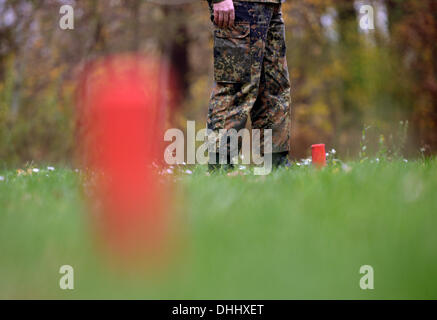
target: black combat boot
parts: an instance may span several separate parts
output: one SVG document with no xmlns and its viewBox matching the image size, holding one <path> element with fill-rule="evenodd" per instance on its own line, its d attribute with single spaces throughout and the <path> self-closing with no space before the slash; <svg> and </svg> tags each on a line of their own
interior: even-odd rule
<svg viewBox="0 0 437 320">
<path fill-rule="evenodd" d="M 291 165 L 288 159 L 288 151 L 286 151 L 284 152 L 272 153 L 272 166 L 273 168 L 284 167 L 288 167 Z"/>
<path fill-rule="evenodd" d="M 230 156 L 228 153 L 227 157 L 227 161 L 226 164 L 220 164 L 219 159 L 220 161 L 219 154 L 220 153 L 210 153 L 209 156 L 208 170 L 210 173 L 218 171 L 222 169 L 226 170 L 224 171 L 229 171 L 233 169 L 234 167 L 230 160 Z M 210 162 L 215 159 L 215 164 Z"/>
</svg>

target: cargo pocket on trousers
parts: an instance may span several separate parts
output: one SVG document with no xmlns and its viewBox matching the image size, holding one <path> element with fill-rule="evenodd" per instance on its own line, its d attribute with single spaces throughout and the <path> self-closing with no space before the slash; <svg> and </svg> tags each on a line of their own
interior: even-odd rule
<svg viewBox="0 0 437 320">
<path fill-rule="evenodd" d="M 233 29 L 216 29 L 214 32 L 214 73 L 215 81 L 219 83 L 244 83 L 250 82 L 251 57 L 250 52 L 250 24 L 236 24 Z"/>
</svg>

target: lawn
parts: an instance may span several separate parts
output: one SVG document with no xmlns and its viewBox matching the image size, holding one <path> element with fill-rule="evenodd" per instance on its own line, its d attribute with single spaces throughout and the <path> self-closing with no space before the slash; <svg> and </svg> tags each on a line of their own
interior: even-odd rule
<svg viewBox="0 0 437 320">
<path fill-rule="evenodd" d="M 107 266 L 93 242 L 81 193 L 81 174 L 71 169 L 41 169 L 37 171 L 0 170 L 0 298 L 62 298 L 69 299 L 92 298 L 191 299 L 355 299 L 437 298 L 437 159 L 432 160 L 350 163 L 346 166 L 331 166 L 320 171 L 304 165 L 277 170 L 266 176 L 216 174 L 208 177 L 204 167 L 191 168 L 193 174 L 180 174 L 168 177 L 176 180 L 179 199 L 175 206 L 183 217 L 183 243 L 164 271 L 132 276 L 120 273 Z M 60 290 L 59 285 L 59 267 L 67 264 L 74 267 L 74 290 Z M 374 290 L 362 290 L 359 285 L 361 265 L 371 265 L 374 271 Z"/>
</svg>

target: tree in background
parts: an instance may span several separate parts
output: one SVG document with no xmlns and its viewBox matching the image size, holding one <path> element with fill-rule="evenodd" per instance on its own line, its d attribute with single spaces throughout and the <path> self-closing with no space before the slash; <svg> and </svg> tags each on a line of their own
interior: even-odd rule
<svg viewBox="0 0 437 320">
<path fill-rule="evenodd" d="M 398 54 L 401 59 L 401 68 L 404 68 L 406 76 L 410 79 L 410 91 L 413 97 L 411 106 L 412 112 L 411 118 L 414 130 L 415 140 L 430 151 L 436 152 L 437 146 L 437 34 L 437 1 L 422 1 L 404 0 L 406 1 L 386 0 L 389 14 L 389 26 L 392 39 L 392 49 Z"/>
</svg>

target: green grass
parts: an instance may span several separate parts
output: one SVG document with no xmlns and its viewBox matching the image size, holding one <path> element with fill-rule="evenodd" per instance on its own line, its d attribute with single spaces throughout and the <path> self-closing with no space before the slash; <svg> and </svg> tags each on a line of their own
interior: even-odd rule
<svg viewBox="0 0 437 320">
<path fill-rule="evenodd" d="M 81 195 L 79 174 L 65 168 L 50 172 L 46 170 L 20 177 L 15 171 L 0 171 L 5 180 L 0 182 L 0 298 L 50 298 L 75 299 L 79 298 L 210 299 L 338 299 L 370 299 L 437 298 L 437 160 L 430 161 L 349 164 L 351 171 L 335 167 L 318 171 L 304 166 L 278 170 L 265 177 L 247 176 L 206 175 L 203 167 L 197 167 L 192 175 L 183 175 L 177 186 L 185 201 L 176 204 L 183 213 L 185 236 L 180 250 L 167 270 L 158 275 L 152 273 L 139 277 L 121 275 L 107 266 L 93 243 Z M 75 273 L 75 290 L 59 290 L 59 267 L 66 264 L 73 265 Z M 363 264 L 374 267 L 375 290 L 361 290 L 359 269 Z"/>
</svg>

